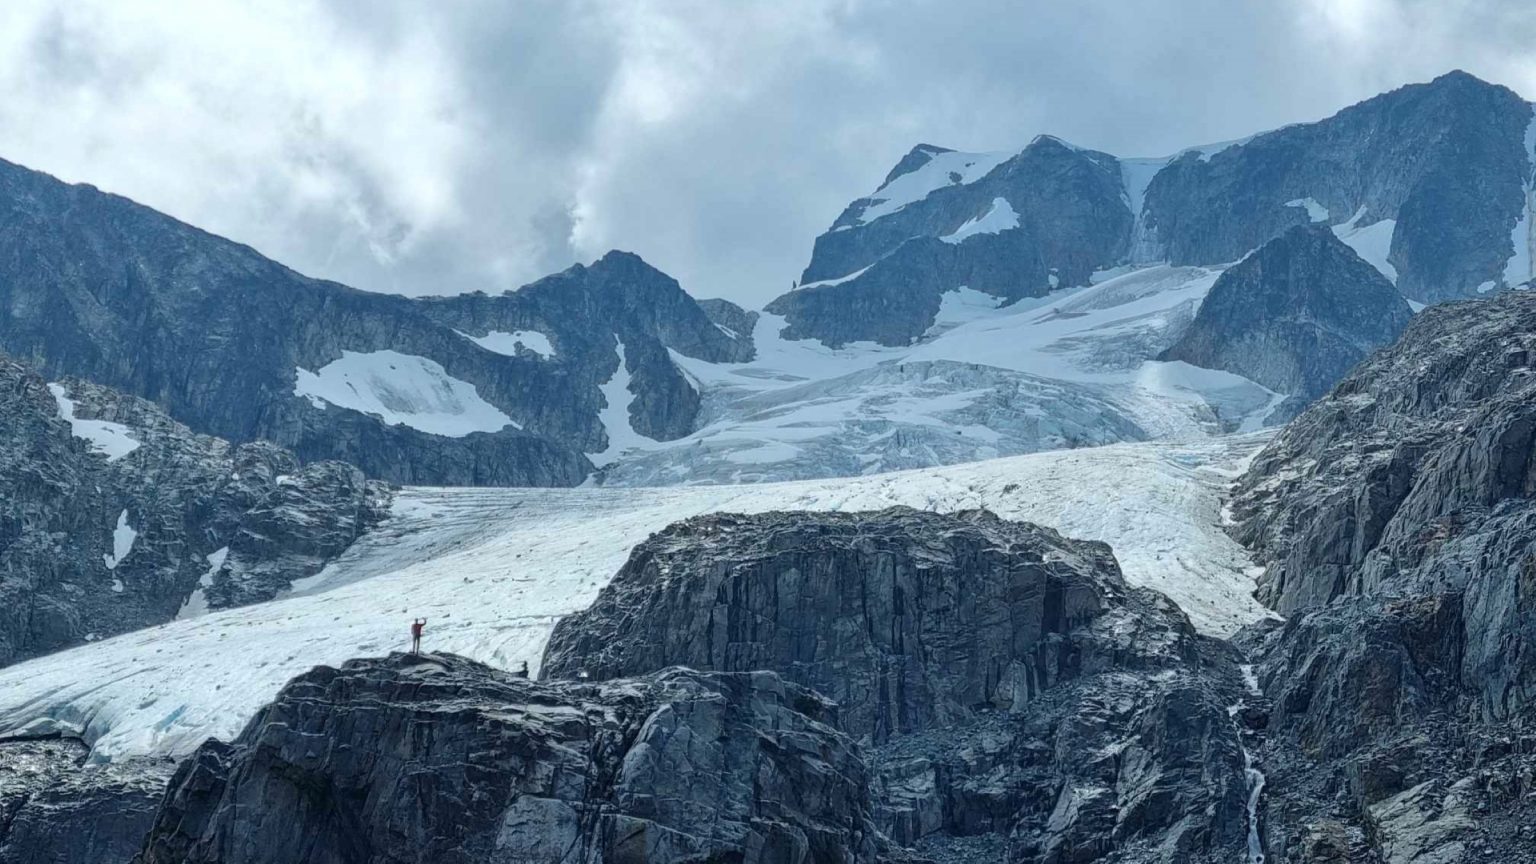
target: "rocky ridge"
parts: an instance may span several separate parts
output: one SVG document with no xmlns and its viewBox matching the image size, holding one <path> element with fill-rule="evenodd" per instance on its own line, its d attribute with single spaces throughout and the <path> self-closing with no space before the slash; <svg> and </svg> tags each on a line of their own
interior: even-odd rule
<svg viewBox="0 0 1536 864">
<path fill-rule="evenodd" d="M 1122 159 L 1041 135 L 1018 153 L 964 153 L 922 144 L 906 155 L 875 192 L 852 203 L 817 241 L 799 287 L 766 307 L 788 319 L 787 335 L 837 345 L 863 340 L 905 346 L 931 325 L 943 294 L 966 287 L 1011 301 L 1089 282 L 1097 270 L 1154 262 L 1210 266 L 1233 262 L 1296 225 L 1317 224 L 1330 228 L 1368 257 L 1408 299 L 1430 303 L 1523 284 L 1534 277 L 1529 264 L 1536 108 L 1513 92 L 1459 71 L 1371 98 L 1321 121 L 1291 125 L 1238 142 L 1192 149 L 1161 159 Z"/>
<path fill-rule="evenodd" d="M 835 728 L 834 707 L 823 698 L 769 673 L 723 674 L 674 669 L 641 678 L 597 684 L 532 682 L 452 655 L 397 655 L 349 662 L 339 668 L 319 667 L 293 680 L 233 743 L 210 741 L 179 767 L 139 857 L 138 864 L 381 862 L 593 862 L 737 861 L 743 864 L 893 861 L 901 857 L 873 827 L 864 765 L 855 746 Z"/>
<path fill-rule="evenodd" d="M 1530 469 L 1536 379 L 1530 367 L 1530 334 L 1536 331 L 1536 296 L 1515 291 L 1496 298 L 1434 307 L 1418 315 L 1397 344 L 1374 355 L 1279 433 L 1240 480 L 1232 508 L 1236 533 L 1266 566 L 1259 596 L 1289 616 L 1285 627 L 1242 635 L 1272 707 L 1264 752 L 1275 783 L 1267 805 L 1271 861 L 1361 861 L 1536 860 L 1536 731 L 1531 728 L 1536 667 L 1532 665 L 1533 548 Z"/>
<path fill-rule="evenodd" d="M 615 252 L 508 293 L 417 299 L 370 293 L 302 276 L 241 245 L 203 232 L 123 198 L 0 161 L 0 349 L 56 378 L 75 376 L 149 399 L 194 430 L 240 443 L 266 439 L 290 450 L 303 462 L 337 459 L 356 465 L 373 477 L 401 483 L 569 486 L 583 481 L 613 436 L 600 413 L 611 407 L 634 434 L 663 440 L 689 431 L 699 398 L 667 352 L 713 361 L 747 359 L 752 353 L 750 334 L 729 336 L 671 279 L 630 254 Z M 626 386 L 611 395 L 627 404 L 610 407 L 602 386 L 616 381 Z"/>
<path fill-rule="evenodd" d="M 877 823 L 894 841 L 944 856 L 957 847 L 1007 848 L 1007 861 L 1229 861 L 1243 850 L 1247 834 L 1241 733 L 1227 711 L 1242 689 L 1231 653 L 1217 641 L 1197 636 L 1182 613 L 1161 595 L 1126 585 L 1108 548 L 979 511 L 948 516 L 897 508 L 876 513 L 717 515 L 681 522 L 636 547 L 629 561 L 590 609 L 561 621 L 546 648 L 545 678 L 630 676 L 677 664 L 722 671 L 769 669 L 836 699 L 845 731 L 871 747 Z"/>
<path fill-rule="evenodd" d="M 270 599 L 296 579 L 313 574 L 385 514 L 389 490 L 349 465 L 325 461 L 302 466 L 292 454 L 265 441 L 239 445 L 191 432 L 150 402 L 74 378 L 50 383 L 22 365 L 0 358 L 0 635 L 0 664 L 204 611 Z"/>
</svg>

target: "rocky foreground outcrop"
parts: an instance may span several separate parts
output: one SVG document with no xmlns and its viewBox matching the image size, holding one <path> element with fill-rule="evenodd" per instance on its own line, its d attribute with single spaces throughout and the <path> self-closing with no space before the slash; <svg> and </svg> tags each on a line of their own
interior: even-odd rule
<svg viewBox="0 0 1536 864">
<path fill-rule="evenodd" d="M 1247 842 L 1246 787 L 1240 730 L 1227 708 L 1242 698 L 1234 657 L 1222 644 L 1197 636 L 1182 613 L 1161 595 L 1126 585 L 1107 545 L 1065 539 L 1053 531 L 975 511 L 949 516 L 896 508 L 876 513 L 785 513 L 707 516 L 676 524 L 641 544 L 591 609 L 560 622 L 545 653 L 544 676 L 607 678 L 643 674 L 677 664 L 722 671 L 769 669 L 836 699 L 845 730 L 871 747 L 877 821 L 892 839 L 942 856 L 980 854 L 1011 861 L 1235 861 Z"/>
<path fill-rule="evenodd" d="M 0 665 L 205 610 L 270 599 L 296 579 L 313 574 L 385 513 L 390 491 L 348 464 L 323 462 L 301 466 L 291 453 L 264 441 L 238 445 L 194 433 L 148 401 L 76 379 L 50 383 L 20 364 L 0 357 Z"/>
<path fill-rule="evenodd" d="M 178 769 L 138 864 L 329 864 L 333 862 L 433 862 L 437 864 L 740 862 L 746 864 L 885 861 L 888 845 L 873 827 L 866 770 L 855 745 L 835 728 L 835 708 L 821 696 L 766 672 L 723 674 L 674 669 L 641 678 L 597 684 L 531 682 L 453 655 L 392 655 L 387 658 L 351 661 L 339 668 L 319 667 L 293 680 L 232 744 L 210 741 Z"/>
<path fill-rule="evenodd" d="M 1259 596 L 1290 618 L 1282 628 L 1258 628 L 1239 637 L 1257 663 L 1256 674 L 1270 703 L 1263 756 L 1271 778 L 1265 809 L 1270 861 L 1382 861 L 1397 864 L 1475 860 L 1536 862 L 1536 547 L 1536 511 L 1533 507 L 1536 443 L 1536 296 L 1513 293 L 1493 299 L 1430 308 L 1419 315 L 1396 345 L 1373 356 L 1280 433 L 1240 481 L 1234 505 L 1235 531 L 1267 566 Z"/>
<path fill-rule="evenodd" d="M 0 740 L 0 864 L 122 864 L 137 854 L 153 821 L 175 765 L 163 759 L 138 759 L 113 764 L 87 765 L 88 747 L 69 738 L 46 740 Z"/>
</svg>

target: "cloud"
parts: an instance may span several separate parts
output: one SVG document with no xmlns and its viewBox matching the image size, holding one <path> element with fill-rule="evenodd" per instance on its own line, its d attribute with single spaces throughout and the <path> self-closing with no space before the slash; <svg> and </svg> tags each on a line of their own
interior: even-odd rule
<svg viewBox="0 0 1536 864">
<path fill-rule="evenodd" d="M 255 247 L 301 271 L 369 289 L 417 294 L 507 289 L 618 246 L 640 253 L 696 293 L 760 304 L 786 288 L 807 259 L 811 242 L 852 198 L 869 192 L 899 156 L 918 141 L 980 149 L 1015 148 L 1042 131 L 1122 155 L 1152 155 L 1324 115 L 1378 91 L 1460 67 L 1536 96 L 1536 17 L 1520 3 L 1413 0 L 1304 0 L 1290 5 L 1207 0 L 1001 4 L 953 0 L 518 0 L 425 4 L 388 0 L 282 0 L 258 5 L 219 0 L 180 5 L 114 0 L 11 0 L 0 12 L 0 157 L 120 193 Z"/>
</svg>

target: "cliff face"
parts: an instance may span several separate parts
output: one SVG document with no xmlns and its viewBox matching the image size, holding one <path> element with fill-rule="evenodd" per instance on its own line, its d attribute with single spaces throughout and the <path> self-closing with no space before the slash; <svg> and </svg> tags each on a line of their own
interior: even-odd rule
<svg viewBox="0 0 1536 864">
<path fill-rule="evenodd" d="M 1512 862 L 1536 859 L 1531 790 L 1536 787 L 1536 735 L 1529 725 L 1535 705 L 1536 579 L 1531 478 L 1536 380 L 1530 365 L 1536 299 L 1521 291 L 1494 298 L 1435 307 L 1421 313 L 1395 345 L 1374 355 L 1278 434 L 1239 481 L 1233 507 L 1236 533 L 1266 566 L 1259 596 L 1289 616 L 1285 627 L 1242 636 L 1272 705 L 1264 751 L 1273 791 L 1266 805 L 1272 860 L 1353 861 L 1372 854 L 1392 863 L 1458 859 L 1475 854 Z"/>
<path fill-rule="evenodd" d="M 386 512 L 389 490 L 348 465 L 328 461 L 301 466 L 292 454 L 266 442 L 238 445 L 193 433 L 147 401 L 73 378 L 51 384 L 21 365 L 0 358 L 0 664 L 203 611 L 269 599 L 300 577 L 312 575 Z"/>
<path fill-rule="evenodd" d="M 1269 567 L 1260 584 L 1261 598 L 1289 614 L 1344 596 L 1395 597 L 1446 594 L 1462 597 L 1463 679 L 1480 693 L 1484 708 L 1491 716 L 1508 716 L 1529 705 L 1536 690 L 1536 669 L 1530 662 L 1530 592 L 1526 573 L 1531 553 L 1533 431 L 1536 427 L 1536 375 L 1532 375 L 1530 335 L 1536 327 L 1536 298 L 1518 291 L 1496 299 L 1431 308 L 1420 315 L 1398 343 L 1362 364 L 1329 395 L 1291 423 L 1256 459 L 1233 501 L 1239 535 Z"/>
<path fill-rule="evenodd" d="M 834 728 L 833 708 L 825 699 L 768 673 L 712 674 L 678 670 L 607 684 L 535 683 L 454 656 L 394 654 L 385 659 L 352 661 L 337 669 L 321 667 L 297 678 L 230 745 L 211 741 L 179 768 L 138 861 L 142 864 L 380 862 L 619 862 L 738 861 L 744 864 L 883 861 L 887 845 L 871 823 L 866 772 L 853 744 Z"/>
<path fill-rule="evenodd" d="M 1241 694 L 1234 661 L 1223 646 L 1196 635 L 1180 611 L 1160 595 L 1126 585 L 1106 545 L 1064 539 L 1055 532 L 977 512 L 946 516 L 898 508 L 882 512 L 703 517 L 676 525 L 644 542 L 592 607 L 559 623 L 542 666 L 547 677 L 636 675 L 675 664 L 726 671 L 769 669 L 836 699 L 846 731 L 873 746 L 878 821 L 895 841 L 928 849 L 970 842 L 990 844 L 1013 860 L 1217 860 L 1239 854 L 1246 835 L 1241 731 L 1226 710 Z"/>
<path fill-rule="evenodd" d="M 1160 358 L 1232 372 L 1293 398 L 1299 407 L 1322 395 L 1372 351 L 1395 340 L 1412 317 L 1411 309 L 1390 282 L 1323 226 L 1298 226 L 1270 241 L 1226 271 L 1216 281 L 1187 330 Z"/>
</svg>

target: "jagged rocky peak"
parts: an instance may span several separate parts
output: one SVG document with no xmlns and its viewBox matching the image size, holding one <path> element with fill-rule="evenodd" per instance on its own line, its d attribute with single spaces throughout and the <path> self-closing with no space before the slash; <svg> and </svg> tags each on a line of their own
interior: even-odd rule
<svg viewBox="0 0 1536 864">
<path fill-rule="evenodd" d="M 787 319 L 786 338 L 816 338 L 834 346 L 866 339 L 887 345 L 909 345 L 932 325 L 943 294 L 964 287 L 1006 300 L 1040 296 L 1058 286 L 1086 284 L 1093 271 L 1113 266 L 1124 255 L 1133 218 L 1122 199 L 1119 167 L 1114 158 L 1042 135 L 1018 153 L 966 153 L 922 147 L 909 154 L 876 193 L 849 206 L 830 231 L 819 238 L 798 289 L 775 300 L 766 309 Z"/>
<path fill-rule="evenodd" d="M 151 402 L 71 377 L 52 383 L 20 364 L 0 357 L 0 573 L 0 664 L 208 610 L 273 598 L 296 578 L 312 575 L 385 514 L 390 490 L 349 465 L 324 461 L 301 466 L 292 454 L 265 441 L 238 445 L 192 432 Z"/>
<path fill-rule="evenodd" d="M 622 862 L 735 861 L 744 864 L 873 864 L 901 857 L 873 826 L 866 766 L 851 741 L 835 729 L 835 707 L 822 697 L 768 673 L 723 674 L 674 669 L 639 678 L 595 684 L 532 682 L 450 654 L 394 655 L 315 669 L 293 680 L 230 744 L 210 740 L 178 769 L 137 864 L 299 864 L 337 861 L 530 862 Z"/>
<path fill-rule="evenodd" d="M 1326 223 L 1392 278 L 1405 296 L 1428 303 L 1529 280 L 1529 255 L 1522 261 L 1511 238 L 1523 223 L 1528 234 L 1534 136 L 1533 106 L 1508 89 L 1456 71 L 1425 84 L 1408 85 L 1352 106 L 1325 120 L 1283 127 L 1211 155 L 1186 153 L 1154 176 L 1146 192 L 1145 221 L 1165 256 L 1175 262 L 1206 263 L 1235 260 L 1289 226 L 1304 221 Z"/>
<path fill-rule="evenodd" d="M 1298 407 L 1322 395 L 1370 352 L 1395 340 L 1412 318 L 1412 310 L 1391 283 L 1323 225 L 1298 225 L 1270 241 L 1226 271 L 1215 282 L 1185 333 L 1158 359 L 1181 360 L 1198 366 L 1229 371 L 1293 398 Z"/>
<path fill-rule="evenodd" d="M 790 321 L 785 335 L 838 345 L 863 339 L 899 346 L 921 336 L 933 320 L 941 294 L 962 286 L 1011 299 L 1088 283 L 1096 271 L 1155 262 L 1208 266 L 1232 263 L 1297 224 L 1325 224 L 1413 300 L 1427 303 L 1520 285 L 1532 279 L 1536 129 L 1532 105 L 1509 90 L 1458 72 L 1378 96 L 1317 122 L 1293 125 L 1228 144 L 1189 148 L 1168 159 L 1120 159 L 1042 135 L 1018 152 L 967 153 L 922 145 L 907 154 L 877 191 L 852 203 L 817 241 L 798 290 L 778 298 L 768 309 Z"/>
<path fill-rule="evenodd" d="M 561 621 L 546 648 L 545 679 L 634 676 L 677 664 L 722 671 L 768 669 L 835 699 L 842 728 L 871 747 L 877 824 L 895 841 L 937 853 L 957 845 L 991 849 L 995 860 L 1065 860 L 1088 853 L 1107 860 L 1230 861 L 1246 842 L 1245 784 L 1238 728 L 1226 711 L 1242 689 L 1228 648 L 1195 634 L 1184 615 L 1162 595 L 1126 585 L 1106 545 L 1066 539 L 1054 531 L 976 511 L 949 516 L 896 507 L 875 513 L 782 513 L 706 516 L 676 524 L 644 541 L 590 609 Z"/>
<path fill-rule="evenodd" d="M 236 243 L 211 235 L 120 197 L 0 161 L 0 262 L 0 341 L 0 351 L 30 359 L 52 377 L 77 376 L 152 400 L 189 428 L 236 442 L 271 440 L 306 462 L 335 459 L 355 464 L 373 477 L 404 483 L 561 486 L 579 483 L 593 472 L 592 455 L 606 452 L 615 438 L 671 439 L 691 431 L 700 401 L 667 352 L 718 362 L 752 357 L 751 333 L 732 336 L 716 326 L 676 282 L 632 254 L 618 252 L 504 295 L 411 298 L 363 292 L 295 273 Z M 607 414 L 610 385 L 624 410 Z"/>
</svg>

